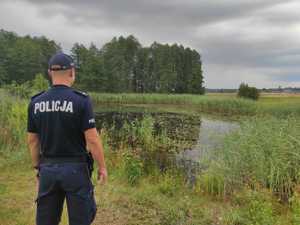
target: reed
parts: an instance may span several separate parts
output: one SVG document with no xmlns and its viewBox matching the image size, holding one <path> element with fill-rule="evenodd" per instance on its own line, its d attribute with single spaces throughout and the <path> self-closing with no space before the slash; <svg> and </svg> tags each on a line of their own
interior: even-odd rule
<svg viewBox="0 0 300 225">
<path fill-rule="evenodd" d="M 300 118 L 291 116 L 283 119 L 273 117 L 263 118 L 252 118 L 241 123 L 241 128 L 237 131 L 226 138 L 223 146 L 215 152 L 216 155 L 211 163 L 210 168 L 200 177 L 200 183 L 203 178 L 203 188 L 207 191 L 214 194 L 221 195 L 234 192 L 234 191 L 243 187 L 249 187 L 253 189 L 265 188 L 269 189 L 283 200 L 288 200 L 292 195 L 296 187 L 300 182 Z"/>
<path fill-rule="evenodd" d="M 229 116 L 272 116 L 284 118 L 292 115 L 300 116 L 300 95 L 293 96 L 285 95 L 272 96 L 274 95 L 264 95 L 257 101 L 250 100 L 242 98 L 238 98 L 234 95 L 229 95 L 223 94 L 213 95 L 209 94 L 207 95 L 173 94 L 120 94 L 98 93 L 90 93 L 91 97 L 95 104 L 146 104 L 169 105 L 181 105 L 190 107 L 199 112 L 218 114 Z"/>
<path fill-rule="evenodd" d="M 196 106 L 198 111 L 215 113 L 229 115 L 253 115 L 256 113 L 257 109 L 256 105 L 254 101 L 238 98 L 233 97 L 205 96 L 195 95 L 181 94 L 183 95 L 175 94 L 170 95 L 166 94 L 107 94 L 91 93 L 91 97 L 95 104 L 161 104 Z"/>
</svg>

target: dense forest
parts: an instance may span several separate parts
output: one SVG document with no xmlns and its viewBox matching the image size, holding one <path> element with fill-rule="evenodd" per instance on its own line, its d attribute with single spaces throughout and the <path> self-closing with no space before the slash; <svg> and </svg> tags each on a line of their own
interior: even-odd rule
<svg viewBox="0 0 300 225">
<path fill-rule="evenodd" d="M 143 47 L 133 35 L 125 37 L 114 38 L 99 49 L 93 43 L 88 47 L 76 42 L 71 50 L 71 54 L 75 60 L 77 67 L 77 78 L 76 87 L 85 90 L 101 92 L 111 92 L 115 93 L 122 92 L 151 93 L 186 93 L 203 94 L 204 90 L 201 56 L 197 51 L 175 44 L 171 45 L 165 44 L 160 44 L 155 42 L 149 47 Z M 49 40 L 45 37 L 31 37 L 29 36 L 21 37 L 14 33 L 0 30 L 0 85 L 5 85 L 13 83 L 22 83 L 34 79 L 35 75 L 41 73 L 47 75 L 47 64 L 50 57 L 56 52 L 61 51 L 61 47 L 53 41 Z"/>
</svg>

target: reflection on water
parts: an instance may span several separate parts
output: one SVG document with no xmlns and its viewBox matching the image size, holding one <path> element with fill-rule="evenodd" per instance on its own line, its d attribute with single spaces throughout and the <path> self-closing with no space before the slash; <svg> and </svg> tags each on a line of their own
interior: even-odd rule
<svg viewBox="0 0 300 225">
<path fill-rule="evenodd" d="M 213 120 L 206 118 L 202 116 L 201 119 L 201 126 L 199 127 L 199 131 L 196 143 L 195 143 L 191 149 L 187 149 L 184 151 L 178 153 L 178 157 L 180 158 L 184 158 L 188 160 L 190 160 L 197 161 L 203 157 L 207 156 L 209 152 L 210 151 L 217 148 L 222 142 L 223 138 L 229 133 L 238 128 L 238 124 L 234 122 L 231 122 L 219 120 Z"/>
<path fill-rule="evenodd" d="M 181 114 L 172 113 L 168 112 L 129 112 L 112 111 L 108 112 L 96 112 L 97 127 L 101 129 L 103 128 L 114 131 L 114 138 L 116 143 L 121 139 L 120 135 L 122 135 L 120 131 L 125 126 L 135 126 L 137 122 L 139 122 L 149 116 L 153 119 L 154 123 L 153 131 L 154 135 L 160 135 L 165 131 L 167 136 L 171 139 L 178 142 L 185 142 L 191 145 L 196 145 L 198 141 L 201 125 L 201 120 L 199 116 L 193 116 Z"/>
<path fill-rule="evenodd" d="M 205 156 L 210 150 L 215 149 L 218 145 L 222 143 L 222 139 L 227 134 L 238 127 L 238 123 L 222 119 L 212 119 L 200 114 L 177 113 L 176 110 L 171 111 L 163 111 L 157 108 L 135 107 L 113 106 L 104 106 L 96 108 L 98 109 L 96 113 L 97 127 L 101 129 L 102 128 L 113 130 L 113 142 L 116 143 L 122 138 L 120 130 L 126 125 L 134 126 L 135 122 L 143 120 L 146 116 L 151 116 L 154 121 L 154 135 L 158 135 L 165 131 L 168 137 L 176 141 L 187 143 L 177 154 L 175 158 L 195 161 L 199 161 L 200 158 Z"/>
<path fill-rule="evenodd" d="M 239 127 L 237 123 L 225 121 L 217 120 L 211 120 L 201 116 L 201 125 L 200 130 L 196 144 L 194 144 L 192 148 L 186 150 L 178 153 L 176 156 L 176 161 L 177 167 L 183 168 L 186 178 L 187 182 L 191 187 L 195 185 L 196 181 L 196 177 L 198 173 L 205 169 L 205 165 L 203 161 L 210 158 L 213 154 L 212 151 L 218 148 L 222 143 L 223 139 L 226 135 Z"/>
</svg>

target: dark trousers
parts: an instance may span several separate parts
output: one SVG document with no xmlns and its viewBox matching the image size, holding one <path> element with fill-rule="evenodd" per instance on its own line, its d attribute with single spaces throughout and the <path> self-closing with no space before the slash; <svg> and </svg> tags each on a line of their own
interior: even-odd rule
<svg viewBox="0 0 300 225">
<path fill-rule="evenodd" d="M 60 163 L 56 164 L 42 164 L 40 167 L 40 182 L 37 201 L 37 206 L 36 225 L 58 225 L 60 221 L 63 207 L 64 200 L 66 200 L 70 225 L 90 225 L 94 219 L 96 212 L 96 206 L 94 197 L 93 186 L 89 177 L 87 167 L 85 163 Z"/>
</svg>

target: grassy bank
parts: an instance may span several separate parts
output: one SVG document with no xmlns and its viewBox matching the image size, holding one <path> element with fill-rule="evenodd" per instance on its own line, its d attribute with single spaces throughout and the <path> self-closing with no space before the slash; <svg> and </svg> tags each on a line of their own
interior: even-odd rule
<svg viewBox="0 0 300 225">
<path fill-rule="evenodd" d="M 109 183 L 105 186 L 96 186 L 96 197 L 99 208 L 95 225 L 131 225 L 135 224 L 182 225 L 300 225 L 300 203 L 300 151 L 300 119 L 296 114 L 285 118 L 278 116 L 263 115 L 258 117 L 250 117 L 241 122 L 241 129 L 229 135 L 222 146 L 213 153 L 213 160 L 206 162 L 208 169 L 198 176 L 196 184 L 193 188 L 188 187 L 182 172 L 178 170 L 166 170 L 162 172 L 152 165 L 151 161 L 140 156 L 145 152 L 151 154 L 161 151 L 166 151 L 175 144 L 163 135 L 157 137 L 153 136 L 153 125 L 151 118 L 147 118 L 134 126 L 125 128 L 122 143 L 117 146 L 112 147 L 108 131 L 103 130 L 102 135 L 106 151 L 107 164 L 109 173 Z M 2 91 L 0 105 L 0 219 L 0 225 L 29 225 L 34 224 L 34 201 L 36 190 L 28 152 L 25 144 L 27 101 L 9 96 Z M 260 104 L 267 108 L 268 100 L 263 99 L 257 103 L 250 102 L 249 104 Z M 225 98 L 229 97 L 208 96 L 204 98 Z M 62 224 L 66 225 L 66 214 L 64 214 Z M 197 99 L 203 97 L 193 96 Z"/>
<path fill-rule="evenodd" d="M 206 112 L 210 113 L 211 112 L 218 114 L 231 115 L 254 115 L 257 110 L 255 103 L 252 101 L 243 99 L 226 97 L 212 96 L 186 95 L 188 94 L 181 95 L 155 94 L 105 94 L 91 93 L 91 96 L 95 104 L 159 104 L 178 105 L 193 106 L 197 106 L 199 111 Z"/>
<path fill-rule="evenodd" d="M 278 117 L 285 117 L 289 115 L 300 115 L 300 95 L 292 95 L 294 96 L 280 94 L 276 95 L 268 95 L 264 94 L 257 102 L 255 101 L 239 98 L 234 95 L 208 94 L 203 96 L 197 95 L 182 95 L 174 94 L 176 95 L 160 94 L 107 94 L 91 93 L 91 96 L 95 104 L 137 104 L 176 105 L 193 106 L 197 111 L 216 114 L 220 114 L 232 116 L 242 116 L 265 115 L 272 115 Z"/>
<path fill-rule="evenodd" d="M 228 225 L 235 225 L 239 224 L 246 225 L 254 224 L 269 225 L 295 225 L 299 223 L 293 223 L 293 215 L 291 210 L 277 202 L 268 191 L 262 192 L 247 190 L 239 192 L 230 199 L 224 200 L 218 200 L 197 190 L 188 189 L 181 180 L 173 176 L 163 175 L 152 177 L 144 177 L 138 186 L 131 186 L 115 171 L 111 170 L 109 183 L 105 186 L 96 186 L 96 200 L 98 207 L 98 213 L 94 225 L 132 225 L 136 224 L 147 225 L 213 225 L 217 224 Z M 36 187 L 32 178 L 34 175 L 30 169 L 26 167 L 15 167 L 11 170 L 1 170 L 0 176 L 1 186 L 0 191 L 1 195 L 0 204 L 0 217 L 1 225 L 33 225 L 34 221 L 35 205 L 34 204 Z M 67 225 L 67 216 L 65 210 L 61 225 Z"/>
</svg>

